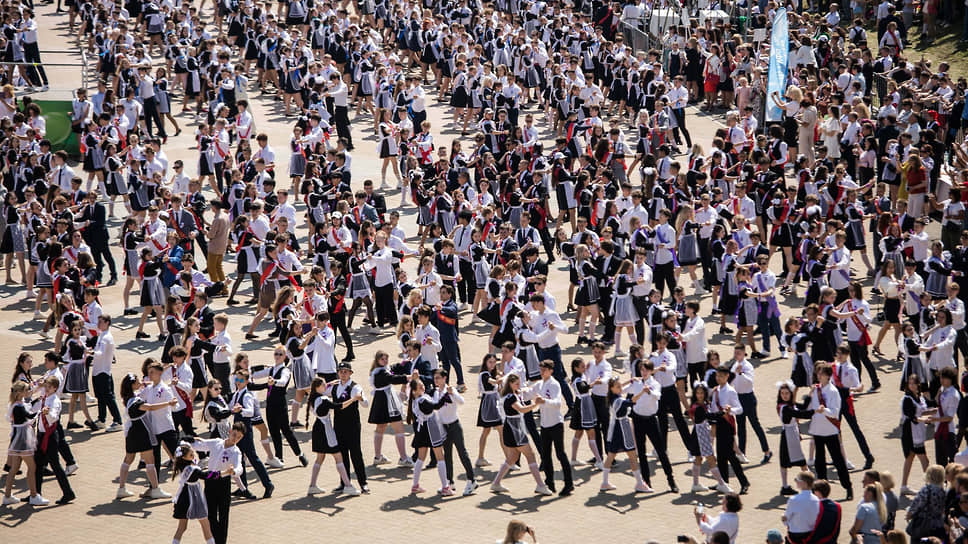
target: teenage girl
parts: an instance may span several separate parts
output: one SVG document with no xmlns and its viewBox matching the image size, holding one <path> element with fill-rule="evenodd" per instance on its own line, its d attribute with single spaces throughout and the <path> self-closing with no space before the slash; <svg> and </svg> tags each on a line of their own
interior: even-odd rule
<svg viewBox="0 0 968 544">
<path fill-rule="evenodd" d="M 120 466 L 119 487 L 115 497 L 119 499 L 133 496 L 135 494 L 125 488 L 130 466 L 137 454 L 145 464 L 145 472 L 150 484 L 148 494 L 149 498 L 168 498 L 172 496 L 159 488 L 158 475 L 154 463 L 153 448 L 157 442 L 147 419 L 148 412 L 168 407 L 174 407 L 179 403 L 174 397 L 163 403 L 147 403 L 137 394 L 144 386 L 134 373 L 129 373 L 121 380 L 120 391 L 128 418 L 125 435 L 125 456 Z"/>
</svg>

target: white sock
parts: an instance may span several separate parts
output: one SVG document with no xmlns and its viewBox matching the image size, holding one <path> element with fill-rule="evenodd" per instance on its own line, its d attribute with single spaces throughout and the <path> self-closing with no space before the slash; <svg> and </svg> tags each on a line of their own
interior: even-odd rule
<svg viewBox="0 0 968 544">
<path fill-rule="evenodd" d="M 530 463 L 529 466 L 530 471 L 538 486 L 545 485 L 541 479 L 538 463 Z"/>
<path fill-rule="evenodd" d="M 589 446 L 597 462 L 603 462 L 602 458 L 596 442 L 593 438 L 589 438 L 588 441 Z"/>
<path fill-rule="evenodd" d="M 699 483 L 699 477 L 701 470 L 701 464 L 693 464 L 692 471 L 694 472 L 692 473 L 693 479 L 693 484 L 696 485 Z"/>
<path fill-rule="evenodd" d="M 172 544 L 180 544 L 180 540 L 178 539 L 173 539 L 172 542 Z"/>
<path fill-rule="evenodd" d="M 500 485 L 500 482 L 510 469 L 510 466 L 505 460 L 502 464 L 496 477 L 492 483 L 493 486 L 497 486 Z"/>
<path fill-rule="evenodd" d="M 336 467 L 339 474 L 343 483 L 347 487 L 351 487 L 352 483 L 350 482 L 348 474 L 344 463 L 341 462 L 336 464 Z"/>
<path fill-rule="evenodd" d="M 621 332 L 615 332 L 615 348 L 616 352 L 621 352 L 622 348 L 622 336 Z"/>
<path fill-rule="evenodd" d="M 577 460 L 577 451 L 580 444 L 580 438 L 576 437 L 573 437 L 571 445 L 572 449 L 571 459 L 573 462 Z"/>
<path fill-rule="evenodd" d="M 399 455 L 400 459 L 404 459 L 408 458 L 407 453 L 406 455 L 405 436 L 402 434 L 395 435 L 395 440 Z"/>
<path fill-rule="evenodd" d="M 423 465 L 423 460 L 417 459 L 413 466 L 413 476 L 412 487 L 416 487 L 419 485 L 420 475 L 422 471 Z"/>
<path fill-rule="evenodd" d="M 440 479 L 442 487 L 447 487 L 449 484 L 446 473 L 446 463 L 442 460 L 438 460 L 437 469 L 438 475 Z"/>
<path fill-rule="evenodd" d="M 644 482 L 641 471 L 637 470 L 633 471 L 635 476 L 636 482 L 638 486 L 644 485 Z"/>
<path fill-rule="evenodd" d="M 714 477 L 719 484 L 723 485 L 727 484 L 726 483 L 722 476 L 720 471 L 719 471 L 718 467 L 712 467 L 711 472 Z"/>
<path fill-rule="evenodd" d="M 608 477 L 609 479 L 610 468 L 604 468 L 603 471 L 602 486 L 606 486 L 609 485 Z"/>
<path fill-rule="evenodd" d="M 273 451 L 271 448 L 271 439 L 265 439 L 260 441 L 267 455 L 269 460 L 276 458 Z"/>
<path fill-rule="evenodd" d="M 206 540 L 206 544 L 215 544 L 215 540 L 214 538 L 210 538 Z"/>
<path fill-rule="evenodd" d="M 314 463 L 311 474 L 311 478 L 310 487 L 316 487 L 319 473 L 321 468 L 321 465 L 317 463 Z"/>
</svg>

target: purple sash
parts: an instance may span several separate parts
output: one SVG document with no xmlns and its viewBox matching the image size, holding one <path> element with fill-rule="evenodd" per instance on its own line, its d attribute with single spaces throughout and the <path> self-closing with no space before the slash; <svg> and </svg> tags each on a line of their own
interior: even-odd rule
<svg viewBox="0 0 968 544">
<path fill-rule="evenodd" d="M 660 228 L 656 228 L 655 233 L 661 244 L 668 244 L 670 241 L 665 240 L 663 236 Z M 672 254 L 674 266 L 678 268 L 679 264 L 677 258 L 676 252 L 674 248 L 669 248 L 669 250 Z"/>
<path fill-rule="evenodd" d="M 772 296 L 767 297 L 767 304 L 766 302 L 767 310 L 766 316 L 769 318 L 777 317 L 778 319 L 780 315 L 780 310 L 776 301 L 775 297 L 771 295 Z M 757 275 L 757 284 L 760 292 L 764 292 L 767 290 L 764 285 L 762 279 L 762 275 Z"/>
</svg>

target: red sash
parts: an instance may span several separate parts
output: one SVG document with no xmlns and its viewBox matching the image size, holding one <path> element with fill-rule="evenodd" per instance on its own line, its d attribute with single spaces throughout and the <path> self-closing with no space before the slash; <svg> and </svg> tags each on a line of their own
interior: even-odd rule
<svg viewBox="0 0 968 544">
<path fill-rule="evenodd" d="M 840 390 L 847 389 L 847 394 L 844 401 L 847 405 L 845 406 L 847 413 L 854 415 L 854 401 L 852 392 L 848 388 L 843 385 L 842 379 L 840 374 L 843 367 L 840 363 L 835 363 L 833 376 L 834 384 Z"/>
<path fill-rule="evenodd" d="M 819 383 L 814 386 L 818 395 L 818 398 L 821 404 L 825 407 L 827 406 L 824 397 L 822 388 Z M 835 426 L 839 430 L 841 425 L 841 421 L 839 417 L 831 417 L 825 415 L 829 422 Z M 850 408 L 852 411 L 852 402 L 848 401 L 850 404 Z M 837 376 L 836 371 L 833 376 Z M 849 400 L 850 398 L 849 394 L 848 396 Z"/>
<path fill-rule="evenodd" d="M 188 394 L 179 387 L 174 387 L 175 391 L 185 404 L 186 405 L 185 414 L 187 418 L 191 419 L 193 415 L 193 406 Z"/>
<path fill-rule="evenodd" d="M 735 417 L 730 413 L 726 413 L 725 411 L 721 411 L 722 417 L 733 429 L 734 433 L 737 431 L 737 423 Z M 718 395 L 719 390 L 718 385 L 713 391 L 712 395 L 712 399 L 718 409 L 722 410 L 722 406 L 719 404 Z"/>
<path fill-rule="evenodd" d="M 950 433 L 950 422 L 944 421 L 945 422 L 938 422 L 934 435 L 935 440 L 942 439 L 946 439 Z M 941 400 L 940 394 L 937 405 L 938 415 L 941 418 L 946 417 Z"/>
<path fill-rule="evenodd" d="M 54 433 L 56 429 L 56 424 L 52 425 L 49 423 L 46 415 L 40 414 L 44 436 L 39 445 L 38 449 L 42 452 L 46 453 L 49 443 L 51 437 Z M 46 402 L 46 394 L 42 399 L 41 406 L 43 407 Z"/>
<path fill-rule="evenodd" d="M 858 329 L 862 331 L 862 337 L 858 340 L 858 344 L 862 346 L 867 346 L 872 344 L 872 342 L 866 326 L 859 319 L 856 314 L 851 316 L 851 320 Z M 847 302 L 848 306 L 848 311 L 853 311 L 852 301 L 848 300 Z"/>
</svg>

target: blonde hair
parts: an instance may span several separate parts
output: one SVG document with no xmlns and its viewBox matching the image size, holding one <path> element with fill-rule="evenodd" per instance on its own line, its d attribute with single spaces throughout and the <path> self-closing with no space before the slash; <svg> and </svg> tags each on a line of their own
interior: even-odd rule
<svg viewBox="0 0 968 544">
<path fill-rule="evenodd" d="M 930 485 L 943 486 L 945 472 L 943 466 L 936 464 L 934 464 L 929 466 L 925 472 L 925 482 Z"/>
<path fill-rule="evenodd" d="M 528 532 L 528 527 L 523 521 L 513 519 L 508 523 L 506 535 L 503 541 L 503 544 L 516 544 L 524 534 Z"/>
<path fill-rule="evenodd" d="M 29 386 L 26 382 L 18 381 L 12 384 L 10 392 L 9 401 L 12 404 L 22 399 L 29 390 Z"/>
<path fill-rule="evenodd" d="M 882 487 L 885 492 L 890 491 L 896 486 L 895 481 L 893 475 L 888 471 L 880 471 L 880 482 Z"/>
</svg>

